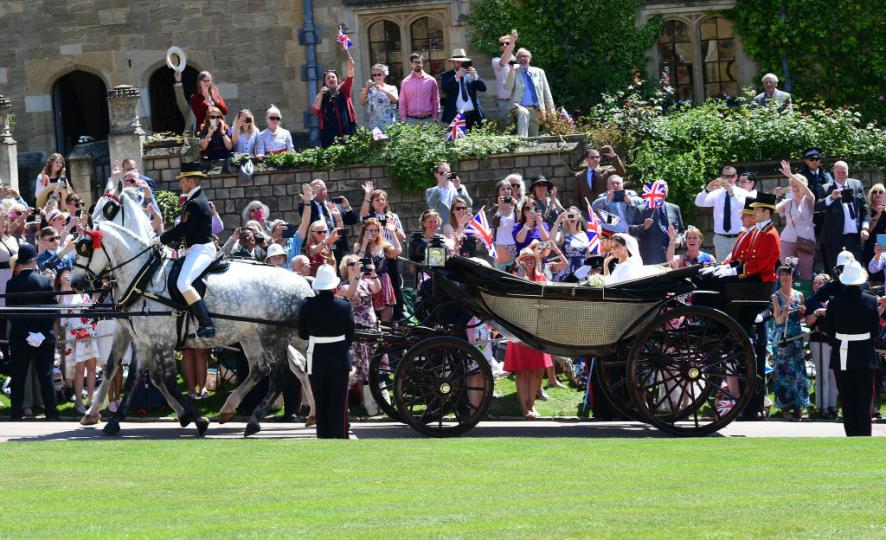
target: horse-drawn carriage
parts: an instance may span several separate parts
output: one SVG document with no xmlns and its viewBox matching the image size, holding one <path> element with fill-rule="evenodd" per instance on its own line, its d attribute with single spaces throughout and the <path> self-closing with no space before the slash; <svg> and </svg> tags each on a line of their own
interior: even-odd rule
<svg viewBox="0 0 886 540">
<path fill-rule="evenodd" d="M 429 436 L 450 436 L 465 433 L 486 416 L 493 395 L 493 377 L 487 361 L 479 351 L 464 339 L 466 314 L 489 323 L 507 337 L 541 351 L 571 357 L 595 357 L 595 373 L 606 396 L 623 415 L 676 435 L 702 435 L 716 432 L 737 417 L 752 396 L 756 382 L 754 350 L 744 329 L 735 320 L 740 310 L 760 309 L 767 300 L 747 298 L 738 287 L 723 311 L 690 303 L 706 292 L 697 290 L 691 279 L 698 271 L 697 266 L 604 288 L 564 283 L 538 284 L 490 268 L 468 258 L 454 257 L 438 268 L 423 268 L 430 276 L 429 294 L 417 310 L 424 320 L 420 324 L 359 332 L 360 339 L 371 340 L 378 346 L 370 364 L 370 383 L 373 395 L 387 413 Z M 440 317 L 447 309 L 456 316 Z"/>
</svg>

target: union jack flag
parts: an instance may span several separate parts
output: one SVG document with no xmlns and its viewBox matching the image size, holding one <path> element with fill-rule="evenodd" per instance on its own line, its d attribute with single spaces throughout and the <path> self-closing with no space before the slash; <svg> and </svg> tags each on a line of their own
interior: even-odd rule
<svg viewBox="0 0 886 540">
<path fill-rule="evenodd" d="M 600 251 L 601 225 L 592 208 L 590 203 L 586 199 L 588 211 L 587 232 L 586 234 L 589 240 L 589 247 L 588 245 L 589 254 L 599 255 Z"/>
<path fill-rule="evenodd" d="M 658 208 L 662 206 L 665 200 L 668 190 L 667 183 L 662 178 L 651 183 L 646 183 L 643 187 L 641 195 L 647 208 Z"/>
<path fill-rule="evenodd" d="M 343 25 L 340 24 L 338 34 L 336 38 L 337 42 L 341 43 L 343 47 L 346 51 L 353 46 L 353 42 L 345 32 Z"/>
<path fill-rule="evenodd" d="M 562 120 L 571 127 L 574 126 L 575 121 L 565 108 L 561 106 L 559 117 Z"/>
<path fill-rule="evenodd" d="M 469 224 L 465 226 L 464 233 L 474 236 L 481 240 L 486 247 L 490 256 L 495 257 L 497 256 L 493 241 L 492 229 L 490 227 L 485 214 L 485 205 L 477 213 Z"/>
<path fill-rule="evenodd" d="M 453 119 L 447 129 L 449 129 L 445 140 L 455 140 L 465 138 L 466 134 L 466 121 L 463 112 L 459 112 Z"/>
</svg>

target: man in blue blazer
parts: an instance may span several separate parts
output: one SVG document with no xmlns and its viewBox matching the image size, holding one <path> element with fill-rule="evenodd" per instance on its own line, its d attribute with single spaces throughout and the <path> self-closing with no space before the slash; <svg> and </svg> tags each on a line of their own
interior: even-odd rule
<svg viewBox="0 0 886 540">
<path fill-rule="evenodd" d="M 453 69 L 441 74 L 441 87 L 446 96 L 441 121 L 446 124 L 450 123 L 459 111 L 464 111 L 467 130 L 471 129 L 473 125 L 482 121 L 486 117 L 477 98 L 477 92 L 486 92 L 486 84 L 479 76 L 476 70 L 471 64 L 471 59 L 466 56 L 464 49 L 456 48 L 451 59 Z"/>
</svg>

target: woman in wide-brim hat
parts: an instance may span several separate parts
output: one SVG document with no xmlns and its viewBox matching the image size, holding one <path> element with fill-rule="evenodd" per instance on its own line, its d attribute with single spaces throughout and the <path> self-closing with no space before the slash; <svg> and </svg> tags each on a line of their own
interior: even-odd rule
<svg viewBox="0 0 886 540">
<path fill-rule="evenodd" d="M 244 224 L 251 220 L 259 222 L 263 227 L 267 228 L 268 220 L 270 213 L 268 205 L 258 200 L 253 200 L 246 205 L 241 213 L 241 215 Z"/>
</svg>

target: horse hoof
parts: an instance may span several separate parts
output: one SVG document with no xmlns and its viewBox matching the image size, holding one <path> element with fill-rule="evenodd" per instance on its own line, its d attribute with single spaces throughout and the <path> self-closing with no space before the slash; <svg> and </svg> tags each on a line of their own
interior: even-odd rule
<svg viewBox="0 0 886 540">
<path fill-rule="evenodd" d="M 209 424 L 209 420 L 203 417 L 202 417 L 195 421 L 195 422 L 199 436 L 203 436 L 206 432 L 208 428 Z"/>
<path fill-rule="evenodd" d="M 219 412 L 218 423 L 223 424 L 229 421 L 234 418 L 235 414 L 235 412 Z"/>
<path fill-rule="evenodd" d="M 80 424 L 84 426 L 88 426 L 97 424 L 100 420 L 100 415 L 85 415 L 80 419 Z"/>
<path fill-rule="evenodd" d="M 191 423 L 193 418 L 190 414 L 187 414 L 179 418 L 180 425 L 182 428 L 186 427 Z"/>
<path fill-rule="evenodd" d="M 105 434 L 110 435 L 115 435 L 120 431 L 120 427 L 118 422 L 114 421 L 109 421 L 102 430 Z"/>
<path fill-rule="evenodd" d="M 261 426 L 257 423 L 249 422 L 247 425 L 244 433 L 244 437 L 247 437 L 261 431 Z"/>
</svg>

